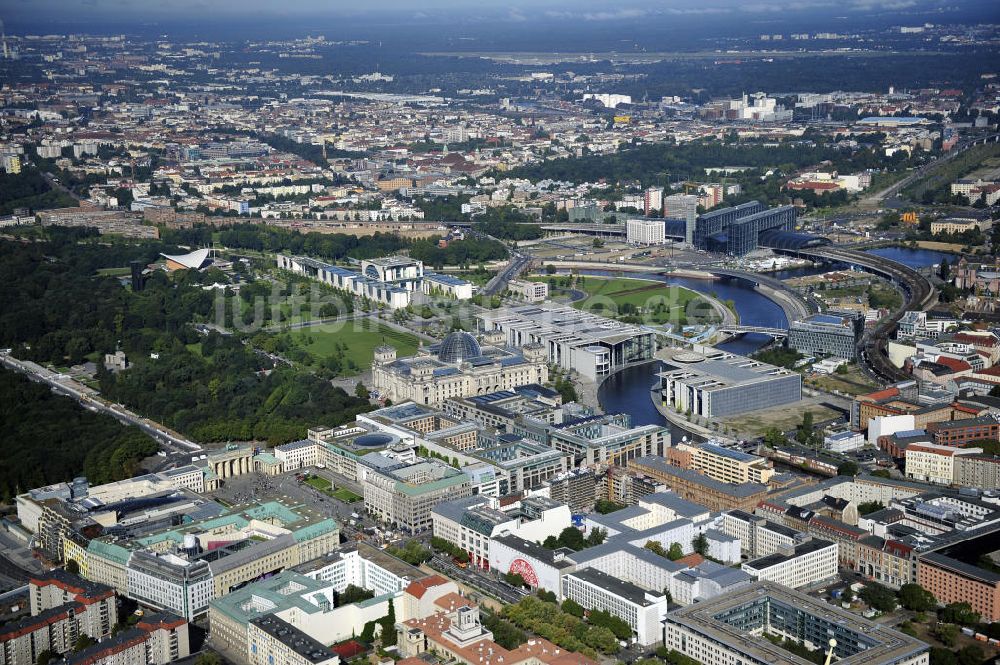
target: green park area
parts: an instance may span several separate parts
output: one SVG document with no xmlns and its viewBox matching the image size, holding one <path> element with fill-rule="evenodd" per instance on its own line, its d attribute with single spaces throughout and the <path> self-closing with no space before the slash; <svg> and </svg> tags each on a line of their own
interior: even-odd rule
<svg viewBox="0 0 1000 665">
<path fill-rule="evenodd" d="M 316 489 L 323 492 L 329 492 L 332 486 L 329 480 L 319 476 L 311 476 L 305 480 L 305 482 Z"/>
<path fill-rule="evenodd" d="M 362 497 L 343 487 L 334 487 L 330 481 L 320 476 L 312 475 L 307 478 L 304 482 L 327 495 L 337 499 L 345 503 L 353 503 L 362 500 Z"/>
<path fill-rule="evenodd" d="M 549 282 L 551 291 L 566 293 L 581 292 L 587 296 L 572 303 L 575 308 L 632 322 L 655 323 L 676 323 L 683 325 L 689 322 L 687 306 L 690 302 L 702 300 L 699 294 L 688 289 L 655 281 L 638 279 L 572 275 L 530 277 L 534 281 Z M 702 316 L 714 317 L 714 310 L 706 306 Z M 552 289 L 553 279 L 556 286 Z"/>
<path fill-rule="evenodd" d="M 395 347 L 398 357 L 413 356 L 419 345 L 419 339 L 411 334 L 394 329 L 380 322 L 369 319 L 357 319 L 338 322 L 334 324 L 320 324 L 297 329 L 284 333 L 288 338 L 292 346 L 306 353 L 306 363 L 320 363 L 326 359 L 337 358 L 345 369 L 352 371 L 361 371 L 371 366 L 374 349 L 381 344 L 387 344 Z"/>
<path fill-rule="evenodd" d="M 330 495 L 346 503 L 353 503 L 362 500 L 362 497 L 342 487 L 339 487 L 331 492 Z"/>
</svg>

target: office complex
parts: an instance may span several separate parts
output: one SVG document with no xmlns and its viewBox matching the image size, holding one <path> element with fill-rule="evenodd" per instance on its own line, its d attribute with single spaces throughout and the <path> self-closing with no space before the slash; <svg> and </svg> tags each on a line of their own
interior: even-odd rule
<svg viewBox="0 0 1000 665">
<path fill-rule="evenodd" d="M 789 327 L 788 346 L 807 355 L 830 356 L 851 360 L 855 359 L 857 354 L 857 343 L 863 330 L 864 318 L 856 313 L 826 313 L 822 314 L 814 314 L 801 320 L 793 321 Z"/>
<path fill-rule="evenodd" d="M 631 363 L 652 359 L 655 350 L 654 333 L 635 326 L 560 305 L 524 305 L 485 312 L 477 315 L 483 329 L 488 332 L 497 331 L 501 333 L 509 346 L 518 347 L 530 344 L 540 344 L 546 360 L 567 370 L 573 370 L 592 381 L 598 380 Z"/>
<path fill-rule="evenodd" d="M 770 554 L 744 563 L 741 568 L 755 579 L 774 582 L 793 589 L 814 585 L 823 582 L 836 582 L 838 573 L 838 544 L 822 539 L 808 539 L 803 542 L 788 546 L 781 546 Z"/>
<path fill-rule="evenodd" d="M 474 421 L 485 427 L 493 428 L 502 433 L 511 433 L 519 421 L 528 418 L 548 423 L 561 422 L 569 416 L 562 404 L 562 397 L 558 392 L 540 385 L 523 385 L 514 388 L 476 396 L 449 398 L 443 406 L 443 410 L 453 417 L 468 421 Z"/>
<path fill-rule="evenodd" d="M 699 249 L 737 256 L 742 256 L 758 248 L 764 239 L 773 240 L 776 232 L 792 232 L 795 226 L 796 214 L 793 206 L 784 206 L 768 209 L 756 200 L 732 207 L 718 209 L 697 216 L 692 227 L 687 199 L 671 201 L 672 197 L 666 197 L 667 216 L 672 217 L 683 210 L 685 216 L 678 222 L 668 221 L 667 235 L 690 237 L 690 243 Z"/>
<path fill-rule="evenodd" d="M 679 651 L 705 665 L 729 665 L 736 662 L 775 665 L 802 665 L 809 662 L 767 639 L 764 635 L 773 635 L 803 644 L 812 649 L 827 649 L 830 639 L 836 639 L 834 651 L 839 663 L 847 665 L 926 665 L 929 661 L 929 647 L 917 639 L 860 617 L 853 613 L 772 582 L 762 581 L 721 596 L 679 609 L 667 615 L 665 623 L 665 647 Z"/>
<path fill-rule="evenodd" d="M 549 287 L 546 282 L 538 281 L 516 280 L 510 280 L 506 287 L 515 295 L 530 303 L 535 303 L 542 302 L 548 298 L 549 292 Z"/>
<path fill-rule="evenodd" d="M 560 476 L 572 468 L 574 461 L 570 455 L 551 447 L 512 435 L 498 438 L 495 444 L 473 452 L 472 456 L 492 466 L 498 470 L 500 484 L 498 489 L 501 496 L 539 487 L 545 482 Z"/>
<path fill-rule="evenodd" d="M 664 198 L 663 217 L 670 220 L 682 220 L 684 223 L 682 227 L 683 231 L 683 242 L 689 245 L 694 245 L 694 234 L 697 217 L 698 197 L 693 195 L 675 194 Z"/>
<path fill-rule="evenodd" d="M 166 526 L 130 540 L 112 534 L 87 541 L 78 535 L 66 538 L 66 559 L 76 559 L 85 578 L 114 587 L 118 592 L 147 606 L 172 613 L 190 620 L 207 612 L 210 600 L 225 595 L 249 581 L 319 557 L 332 550 L 339 541 L 339 527 L 336 522 L 299 508 L 298 512 L 278 502 L 269 502 L 243 509 L 233 509 L 201 519 L 196 513 L 180 526 Z"/>
<path fill-rule="evenodd" d="M 479 495 L 439 503 L 432 511 L 433 535 L 451 542 L 469 554 L 471 564 L 484 569 L 489 569 L 491 539 L 501 534 L 513 535 L 540 543 L 550 536 L 557 537 L 567 527 L 571 525 L 570 509 L 567 505 L 542 496 L 526 497 L 504 511 L 500 510 L 499 500 Z"/>
<path fill-rule="evenodd" d="M 644 245 L 657 245 L 666 243 L 665 234 L 665 229 L 663 220 L 657 219 L 629 219 L 626 223 L 626 234 L 627 242 L 631 244 Z"/>
<path fill-rule="evenodd" d="M 938 552 L 929 552 L 919 556 L 916 571 L 916 582 L 932 594 L 940 604 L 966 603 L 986 621 L 993 622 L 1000 620 L 1000 574 Z"/>
<path fill-rule="evenodd" d="M 625 465 L 629 460 L 648 455 L 662 455 L 670 445 L 670 432 L 666 427 L 658 425 L 631 425 L 631 417 L 627 414 L 614 414 L 589 417 L 551 426 L 549 430 L 549 445 L 574 457 L 577 466 L 606 465 Z"/>
<path fill-rule="evenodd" d="M 542 384 L 548 381 L 548 368 L 543 347 L 526 341 L 506 348 L 495 344 L 504 341 L 496 335 L 485 336 L 492 343 L 482 346 L 470 333 L 455 331 L 447 335 L 440 343 L 421 350 L 417 355 L 407 358 L 397 358 L 394 347 L 383 345 L 375 349 L 372 371 L 372 382 L 375 389 L 394 402 L 412 401 L 423 405 L 440 406 L 447 398 L 486 394 L 528 384 Z"/>
<path fill-rule="evenodd" d="M 927 434 L 931 436 L 936 444 L 940 445 L 956 447 L 966 446 L 975 441 L 1000 441 L 1000 416 L 991 414 L 981 416 L 929 423 L 926 427 Z"/>
<path fill-rule="evenodd" d="M 719 530 L 720 516 L 697 504 L 684 500 L 669 491 L 644 496 L 634 505 L 605 515 L 590 513 L 583 519 L 583 530 L 589 534 L 599 529 L 606 534 L 605 542 L 576 552 L 566 549 L 549 550 L 530 540 L 509 534 L 493 537 L 490 551 L 491 567 L 499 572 L 514 572 L 521 575 L 531 587 L 546 589 L 561 598 L 570 597 L 587 607 L 589 603 L 617 612 L 630 623 L 639 641 L 648 644 L 651 616 L 662 616 L 662 600 L 667 589 L 676 603 L 685 604 L 712 597 L 729 589 L 750 583 L 752 577 L 743 571 L 723 564 L 740 562 L 740 540 Z M 676 542 L 688 556 L 676 562 L 646 548 L 648 542 L 658 543 L 665 550 Z M 706 560 L 692 551 L 695 536 L 704 536 L 708 556 L 722 563 Z M 622 586 L 606 583 L 609 579 L 621 581 Z M 620 590 L 625 592 L 622 598 L 616 598 Z"/>
<path fill-rule="evenodd" d="M 662 403 L 664 407 L 710 419 L 795 403 L 801 399 L 801 377 L 797 373 L 756 360 L 716 350 L 708 350 L 705 354 L 685 351 L 674 353 L 660 374 Z"/>
<path fill-rule="evenodd" d="M 630 460 L 628 464 L 628 468 L 657 481 L 687 500 L 694 501 L 713 510 L 720 511 L 739 509 L 751 512 L 768 495 L 769 489 L 767 485 L 755 482 L 729 483 L 718 480 L 692 469 L 686 469 L 670 464 L 663 456 L 651 455 Z"/>
<path fill-rule="evenodd" d="M 247 631 L 250 648 L 248 661 L 249 665 L 338 665 L 340 660 L 339 656 L 300 629 L 275 615 L 271 614 L 256 618 L 249 622 Z"/>
<path fill-rule="evenodd" d="M 375 518 L 387 524 L 393 525 L 412 534 L 430 529 L 432 525 L 431 512 L 436 505 L 446 500 L 456 499 L 471 495 L 472 491 L 470 479 L 466 473 L 440 461 L 419 459 L 408 463 L 377 455 L 369 455 L 365 465 L 361 467 L 359 480 L 363 485 L 365 510 Z"/>
<path fill-rule="evenodd" d="M 214 643 L 242 660 L 253 660 L 255 641 L 260 651 L 262 641 L 253 637 L 253 621 L 267 617 L 274 617 L 295 627 L 309 639 L 328 645 L 361 633 L 366 623 L 384 617 L 392 602 L 398 617 L 404 615 L 403 592 L 411 584 L 427 577 L 423 572 L 365 543 L 346 545 L 312 562 L 251 583 L 210 603 L 209 618 Z M 338 603 L 338 598 L 349 586 L 370 591 L 374 597 L 354 603 Z M 327 646 L 321 646 L 327 656 L 332 655 Z"/>
<path fill-rule="evenodd" d="M 395 309 L 408 307 L 412 302 L 414 293 L 421 292 L 430 295 L 443 295 L 458 299 L 467 299 L 472 297 L 472 285 L 452 276 L 425 273 L 423 263 L 407 257 L 395 256 L 361 261 L 359 272 L 307 257 L 278 254 L 274 256 L 279 268 L 312 278 L 336 289 L 347 292 L 353 296 L 374 301 Z"/>
<path fill-rule="evenodd" d="M 723 513 L 720 527 L 722 531 L 740 540 L 743 554 L 749 560 L 757 559 L 794 546 L 809 539 L 809 535 L 786 526 L 769 520 L 761 516 L 752 514 L 742 510 L 732 510 Z"/>
</svg>

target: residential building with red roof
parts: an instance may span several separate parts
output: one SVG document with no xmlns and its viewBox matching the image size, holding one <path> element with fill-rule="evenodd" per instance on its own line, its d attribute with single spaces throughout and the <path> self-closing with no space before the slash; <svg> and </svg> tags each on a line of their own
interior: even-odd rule
<svg viewBox="0 0 1000 665">
<path fill-rule="evenodd" d="M 85 634 L 99 640 L 109 636 L 118 619 L 115 592 L 110 587 L 86 580 L 57 569 L 42 575 L 33 576 L 29 583 L 29 597 L 31 616 L 0 626 L 0 661 L 5 665 L 34 665 L 39 653 L 46 650 L 62 655 L 72 650 L 79 635 Z"/>
<path fill-rule="evenodd" d="M 478 606 L 466 600 L 452 610 L 444 610 L 424 618 L 414 618 L 396 625 L 399 632 L 398 644 L 401 654 L 409 659 L 431 650 L 446 660 L 453 660 L 463 665 L 598 665 L 597 662 L 582 654 L 566 650 L 543 638 L 533 637 L 515 649 L 509 650 L 496 643 L 491 632 L 482 625 Z"/>
<path fill-rule="evenodd" d="M 459 589 L 456 583 L 436 574 L 410 582 L 404 591 L 402 601 L 402 616 L 413 618 L 421 618 L 429 616 L 441 610 L 437 604 L 438 600 L 446 597 L 450 598 L 458 594 Z"/>
</svg>

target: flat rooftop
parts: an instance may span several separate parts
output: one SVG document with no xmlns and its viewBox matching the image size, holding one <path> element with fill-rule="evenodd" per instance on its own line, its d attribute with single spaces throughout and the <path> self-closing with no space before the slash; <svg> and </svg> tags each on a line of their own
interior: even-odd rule
<svg viewBox="0 0 1000 665">
<path fill-rule="evenodd" d="M 637 466 L 651 469 L 655 472 L 683 479 L 727 495 L 738 497 L 748 497 L 760 493 L 768 492 L 768 486 L 760 483 L 749 482 L 741 483 L 726 483 L 715 479 L 711 477 L 693 470 L 677 467 L 670 464 L 661 456 L 652 455 L 636 458 L 632 461 Z"/>
<path fill-rule="evenodd" d="M 811 539 L 795 546 L 793 554 L 789 556 L 779 552 L 774 553 L 745 563 L 744 567 L 748 566 L 754 570 L 764 570 L 801 556 L 829 547 L 833 545 L 831 541 L 820 539 Z"/>
<path fill-rule="evenodd" d="M 792 610 L 803 612 L 809 617 L 849 634 L 865 647 L 836 661 L 841 665 L 889 665 L 926 652 L 930 647 L 917 639 L 871 621 L 844 609 L 772 582 L 764 581 L 745 586 L 716 597 L 683 607 L 668 614 L 666 618 L 667 626 L 675 625 L 705 637 L 752 661 L 776 665 L 809 665 L 810 661 L 801 658 L 767 640 L 752 627 L 732 625 L 723 619 L 727 614 L 736 618 L 742 608 L 750 608 L 756 604 L 774 602 Z"/>
<path fill-rule="evenodd" d="M 657 374 L 662 378 L 668 378 L 708 390 L 765 383 L 776 379 L 799 375 L 786 369 L 746 357 L 719 351 L 711 351 L 705 354 L 699 354 L 685 351 L 679 353 L 669 354 L 665 362 L 666 370 Z"/>
<path fill-rule="evenodd" d="M 611 576 L 602 571 L 590 567 L 570 573 L 570 576 L 583 580 L 616 596 L 643 607 L 655 604 L 647 596 L 647 592 L 633 584 Z"/>
<path fill-rule="evenodd" d="M 601 343 L 613 345 L 635 337 L 653 334 L 635 326 L 561 305 L 545 304 L 511 307 L 487 312 L 477 315 L 480 320 L 503 329 L 525 327 L 533 335 L 553 341 L 562 342 L 583 346 Z"/>
<path fill-rule="evenodd" d="M 324 663 L 336 657 L 335 653 L 324 645 L 292 625 L 272 614 L 250 620 L 252 623 L 276 640 L 295 652 L 301 661 L 312 663 Z"/>
</svg>

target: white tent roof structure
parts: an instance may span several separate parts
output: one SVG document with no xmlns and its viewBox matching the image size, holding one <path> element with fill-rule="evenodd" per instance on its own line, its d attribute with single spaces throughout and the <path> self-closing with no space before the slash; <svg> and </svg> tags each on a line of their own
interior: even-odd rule
<svg viewBox="0 0 1000 665">
<path fill-rule="evenodd" d="M 199 269 L 205 266 L 211 252 L 210 248 L 202 248 L 183 255 L 173 255 L 161 254 L 165 259 L 169 260 L 191 269 Z"/>
</svg>

